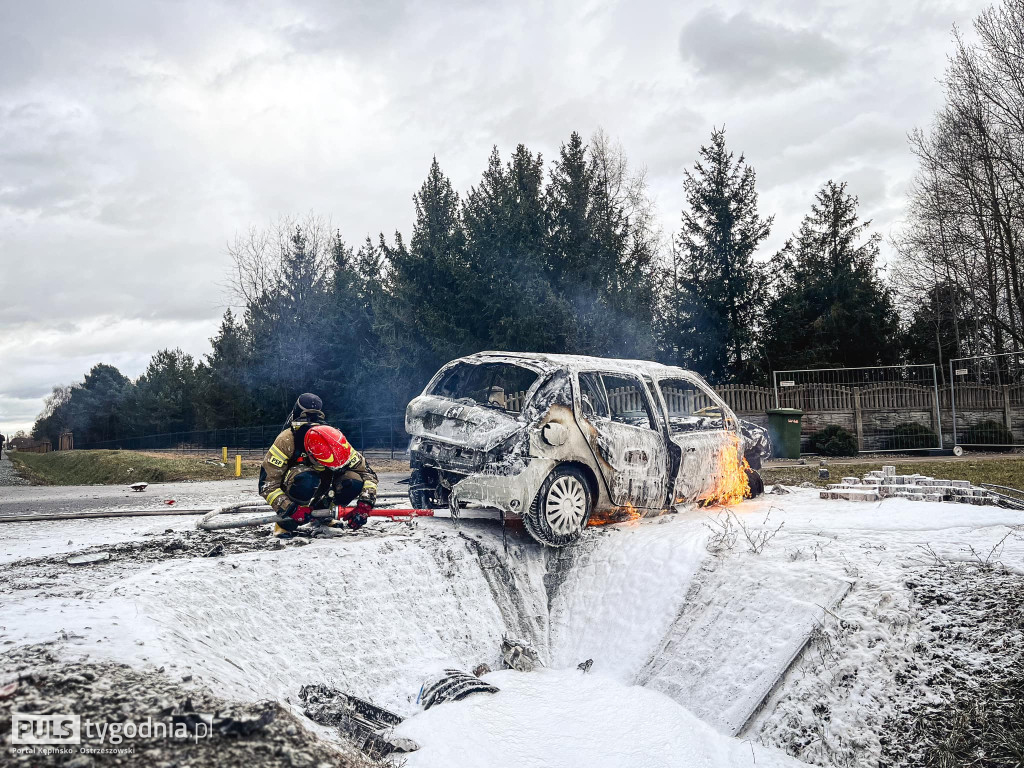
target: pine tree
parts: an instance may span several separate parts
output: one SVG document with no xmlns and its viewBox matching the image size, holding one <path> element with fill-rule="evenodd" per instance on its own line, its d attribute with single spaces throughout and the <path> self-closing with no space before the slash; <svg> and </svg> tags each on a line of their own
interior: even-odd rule
<svg viewBox="0 0 1024 768">
<path fill-rule="evenodd" d="M 741 154 L 738 159 L 726 148 L 724 128 L 713 130 L 710 145 L 701 147 L 700 156 L 692 171 L 685 172 L 684 184 L 687 205 L 682 214 L 682 226 L 677 242 L 682 261 L 679 267 L 684 315 L 669 319 L 675 327 L 669 332 L 683 340 L 680 344 L 693 367 L 713 381 L 750 376 L 754 336 L 766 299 L 766 272 L 753 258 L 757 247 L 769 235 L 773 218 L 760 218 L 757 209 L 756 174 Z"/>
<path fill-rule="evenodd" d="M 197 373 L 201 379 L 200 401 L 197 407 L 200 422 L 204 428 L 218 428 L 254 423 L 254 406 L 248 394 L 250 358 L 245 327 L 236 321 L 230 308 L 225 311 L 217 335 L 210 340 L 212 349 Z"/>
<path fill-rule="evenodd" d="M 540 155 L 533 156 L 523 145 L 519 145 L 508 164 L 503 167 L 496 147 L 492 152 L 480 184 L 470 190 L 463 208 L 467 261 L 466 286 L 469 290 L 463 311 L 467 312 L 471 337 L 479 349 L 505 349 L 521 351 L 564 351 L 570 324 L 570 308 L 553 290 L 545 269 L 546 217 L 542 198 L 543 162 Z"/>
<path fill-rule="evenodd" d="M 951 359 L 965 355 L 964 350 L 975 349 L 978 345 L 975 333 L 976 327 L 966 309 L 971 301 L 966 292 L 951 281 L 940 281 L 926 294 L 919 299 L 911 314 L 910 320 L 902 335 L 902 349 L 905 362 L 921 364 L 937 363 L 940 377 L 944 382 L 948 374 L 948 364 Z"/>
<path fill-rule="evenodd" d="M 166 349 L 157 352 L 151 359 L 146 370 L 135 385 L 135 400 L 133 406 L 137 431 L 147 434 L 190 430 L 195 426 L 199 392 L 199 383 L 194 359 L 180 349 Z"/>
<path fill-rule="evenodd" d="M 568 144 L 562 144 L 559 157 L 553 165 L 545 195 L 546 225 L 545 260 L 546 271 L 555 289 L 563 296 L 578 294 L 597 294 L 604 282 L 600 267 L 596 260 L 593 226 L 593 175 L 582 139 L 577 132 L 572 132 Z"/>
<path fill-rule="evenodd" d="M 408 250 L 397 235 L 393 248 L 381 239 L 380 254 L 385 257 L 389 269 L 387 280 L 389 300 L 382 304 L 378 322 L 385 336 L 385 350 L 392 368 L 403 368 L 407 373 L 404 387 L 410 395 L 422 388 L 441 364 L 475 350 L 473 307 L 467 305 L 471 292 L 459 198 L 435 157 L 425 180 L 413 198 L 416 216 Z"/>
<path fill-rule="evenodd" d="M 818 192 L 810 212 L 804 219 L 796 236 L 787 243 L 775 260 L 774 266 L 781 279 L 768 311 L 771 321 L 766 327 L 765 346 L 768 367 L 775 369 L 836 366 L 851 367 L 895 363 L 898 357 L 898 322 L 890 292 L 879 279 L 876 268 L 880 237 L 877 233 L 865 236 L 871 222 L 858 220 L 858 199 L 846 192 L 846 184 L 829 180 Z"/>
</svg>

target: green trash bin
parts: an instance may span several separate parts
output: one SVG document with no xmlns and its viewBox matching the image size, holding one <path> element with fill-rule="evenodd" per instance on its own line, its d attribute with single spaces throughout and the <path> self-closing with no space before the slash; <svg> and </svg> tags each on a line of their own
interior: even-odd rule
<svg viewBox="0 0 1024 768">
<path fill-rule="evenodd" d="M 786 408 L 768 409 L 768 430 L 773 446 L 773 457 L 796 459 L 800 458 L 801 428 L 801 419 L 803 412 L 798 409 Z"/>
</svg>

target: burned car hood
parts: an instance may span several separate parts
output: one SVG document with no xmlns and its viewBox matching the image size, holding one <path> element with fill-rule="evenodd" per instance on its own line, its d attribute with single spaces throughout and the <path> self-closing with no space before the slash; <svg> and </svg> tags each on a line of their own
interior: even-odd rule
<svg viewBox="0 0 1024 768">
<path fill-rule="evenodd" d="M 502 410 L 431 395 L 422 395 L 409 402 L 406 413 L 406 431 L 413 437 L 428 437 L 481 451 L 488 451 L 523 428 L 524 424 L 513 415 Z"/>
</svg>

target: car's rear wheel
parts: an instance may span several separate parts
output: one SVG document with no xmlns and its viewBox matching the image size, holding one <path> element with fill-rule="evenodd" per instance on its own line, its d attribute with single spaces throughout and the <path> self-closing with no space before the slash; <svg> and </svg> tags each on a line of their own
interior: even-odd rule
<svg viewBox="0 0 1024 768">
<path fill-rule="evenodd" d="M 524 525 L 532 537 L 546 546 L 562 547 L 572 544 L 580 538 L 587 525 L 592 510 L 593 500 L 589 483 L 583 471 L 575 466 L 561 466 L 554 469 L 541 486 L 530 508 L 524 516 Z"/>
</svg>

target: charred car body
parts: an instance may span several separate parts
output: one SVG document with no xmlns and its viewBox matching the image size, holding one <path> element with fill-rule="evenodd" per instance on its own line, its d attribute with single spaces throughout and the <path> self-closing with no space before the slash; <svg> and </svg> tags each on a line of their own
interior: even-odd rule
<svg viewBox="0 0 1024 768">
<path fill-rule="evenodd" d="M 770 449 L 762 429 L 742 423 L 698 374 L 651 362 L 547 354 L 484 352 L 447 363 L 408 406 L 405 427 L 413 438 L 410 446 L 413 475 L 409 498 L 416 507 L 482 507 L 496 510 L 507 519 L 522 519 L 529 534 L 547 546 L 564 546 L 577 540 L 589 522 L 657 514 L 677 504 L 703 501 L 714 495 L 727 464 L 736 467 L 743 456 L 755 468 Z M 763 488 L 755 471 L 747 470 L 754 493 Z"/>
</svg>

